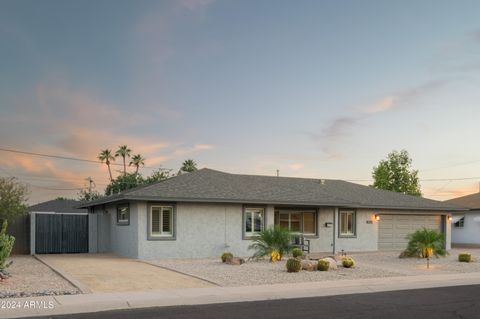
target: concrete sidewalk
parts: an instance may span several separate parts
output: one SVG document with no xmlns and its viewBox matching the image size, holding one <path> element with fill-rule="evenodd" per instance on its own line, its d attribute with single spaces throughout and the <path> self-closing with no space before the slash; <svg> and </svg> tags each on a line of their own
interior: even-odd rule
<svg viewBox="0 0 480 319">
<path fill-rule="evenodd" d="M 21 307 L 14 309 L 0 308 L 0 318 L 13 318 L 31 316 L 45 316 L 49 315 L 94 312 L 119 309 L 167 306 L 190 305 L 280 299 L 298 298 L 387 291 L 426 288 L 480 284 L 480 273 L 466 273 L 462 274 L 390 277 L 384 278 L 332 281 L 252 286 L 234 287 L 219 287 L 168 289 L 146 292 L 98 293 L 79 295 L 6 299 L 0 300 L 0 302 L 16 301 L 20 303 Z M 22 307 L 27 301 L 31 308 Z M 32 301 L 39 301 L 35 306 Z"/>
</svg>

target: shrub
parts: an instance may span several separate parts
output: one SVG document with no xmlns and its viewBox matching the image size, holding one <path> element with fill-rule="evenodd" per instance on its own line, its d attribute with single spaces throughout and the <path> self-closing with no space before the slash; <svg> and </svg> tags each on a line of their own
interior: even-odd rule
<svg viewBox="0 0 480 319">
<path fill-rule="evenodd" d="M 409 242 L 406 250 L 411 256 L 417 255 L 427 259 L 427 268 L 429 268 L 430 257 L 433 255 L 437 257 L 440 256 L 445 256 L 447 253 L 445 249 L 445 240 L 443 234 L 435 230 L 430 230 L 424 227 L 423 229 L 420 229 L 409 235 L 408 236 Z"/>
<path fill-rule="evenodd" d="M 348 268 L 356 267 L 355 266 L 355 261 L 350 257 L 343 257 L 342 259 L 342 263 L 343 267 Z"/>
<path fill-rule="evenodd" d="M 262 231 L 259 235 L 255 237 L 252 244 L 247 248 L 255 250 L 255 252 L 252 257 L 256 259 L 259 258 L 272 255 L 272 252 L 276 251 L 280 255 L 280 259 L 286 254 L 290 252 L 292 248 L 291 243 L 291 235 L 288 229 L 276 225 Z"/>
<path fill-rule="evenodd" d="M 303 251 L 299 248 L 293 248 L 292 250 L 292 254 L 294 258 L 299 258 L 303 257 Z"/>
<path fill-rule="evenodd" d="M 322 259 L 318 261 L 318 264 L 317 269 L 320 271 L 328 271 L 330 267 L 330 265 L 329 261 L 325 260 L 326 259 Z"/>
<path fill-rule="evenodd" d="M 287 272 L 291 273 L 292 272 L 299 272 L 301 269 L 301 262 L 299 259 L 295 258 L 289 258 L 286 263 L 286 266 Z"/>
<path fill-rule="evenodd" d="M 460 253 L 458 257 L 459 262 L 471 262 L 471 254 L 467 253 Z"/>
<path fill-rule="evenodd" d="M 225 252 L 221 255 L 221 259 L 223 263 L 225 263 L 227 259 L 232 258 L 233 258 L 233 254 L 229 252 Z"/>
<path fill-rule="evenodd" d="M 7 234 L 6 233 L 6 229 L 8 224 L 7 220 L 4 220 L 0 231 L 0 271 L 4 271 L 6 268 L 10 266 L 11 262 L 7 264 L 7 258 L 9 257 L 13 247 L 15 241 L 14 237 Z"/>
</svg>

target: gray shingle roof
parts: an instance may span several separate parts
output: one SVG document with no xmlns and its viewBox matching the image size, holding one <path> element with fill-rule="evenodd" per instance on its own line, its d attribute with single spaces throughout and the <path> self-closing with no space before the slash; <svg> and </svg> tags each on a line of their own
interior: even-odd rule
<svg viewBox="0 0 480 319">
<path fill-rule="evenodd" d="M 396 209 L 441 210 L 463 210 L 458 206 L 438 201 L 381 190 L 370 187 L 344 181 L 328 179 L 323 183 L 318 179 L 232 174 L 204 168 L 195 172 L 181 175 L 161 182 L 129 190 L 122 193 L 79 205 L 81 207 L 87 207 L 122 200 L 152 200 L 188 202 L 217 202 L 286 205 L 323 206 Z"/>
<path fill-rule="evenodd" d="M 52 200 L 33 205 L 28 208 L 28 212 L 46 212 L 67 213 L 86 213 L 88 209 L 82 209 L 74 208 L 81 202 L 74 200 L 63 200 L 55 199 L 57 200 Z"/>
<path fill-rule="evenodd" d="M 464 196 L 452 199 L 445 201 L 445 203 L 456 205 L 464 207 L 471 209 L 476 209 L 474 210 L 480 209 L 480 193 L 473 193 L 475 194 L 471 194 Z"/>
</svg>

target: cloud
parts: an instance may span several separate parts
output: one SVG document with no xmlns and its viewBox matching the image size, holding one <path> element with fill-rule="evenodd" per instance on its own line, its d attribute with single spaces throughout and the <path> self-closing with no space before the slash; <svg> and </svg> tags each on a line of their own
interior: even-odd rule
<svg viewBox="0 0 480 319">
<path fill-rule="evenodd" d="M 195 150 L 210 150 L 214 148 L 214 145 L 208 144 L 195 144 L 194 147 Z"/>
<path fill-rule="evenodd" d="M 302 169 L 303 167 L 304 169 L 304 164 L 300 163 L 294 163 L 290 165 L 289 164 L 289 168 L 294 171 L 298 171 Z"/>
</svg>

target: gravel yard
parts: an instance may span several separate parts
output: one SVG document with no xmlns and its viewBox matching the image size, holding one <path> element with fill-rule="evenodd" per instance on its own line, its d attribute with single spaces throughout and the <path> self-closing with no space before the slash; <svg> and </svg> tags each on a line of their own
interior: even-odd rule
<svg viewBox="0 0 480 319">
<path fill-rule="evenodd" d="M 448 257 L 432 258 L 430 269 L 426 269 L 426 260 L 412 258 L 398 259 L 399 252 L 378 252 L 350 254 L 356 260 L 356 267 L 352 269 L 343 268 L 340 264 L 337 270 L 331 270 L 327 272 L 313 271 L 314 272 L 303 271 L 296 273 L 287 273 L 285 269 L 285 260 L 275 263 L 271 263 L 267 260 L 249 261 L 242 265 L 238 266 L 224 264 L 218 259 L 174 259 L 154 261 L 157 265 L 199 277 L 213 282 L 221 286 L 238 286 L 318 281 L 345 280 L 368 278 L 437 274 L 480 272 L 480 249 L 453 249 Z M 471 253 L 475 260 L 470 263 L 461 263 L 457 261 L 458 253 L 465 251 Z"/>
<path fill-rule="evenodd" d="M 7 269 L 11 276 L 8 280 L 0 281 L 0 298 L 37 296 L 46 295 L 79 294 L 78 290 L 68 282 L 54 272 L 48 267 L 31 256 L 19 256 L 11 256 L 13 264 Z"/>
</svg>

